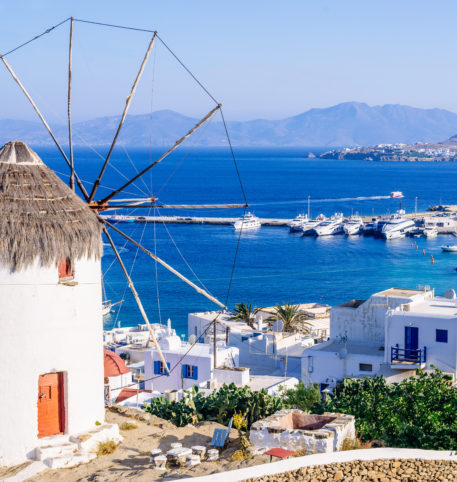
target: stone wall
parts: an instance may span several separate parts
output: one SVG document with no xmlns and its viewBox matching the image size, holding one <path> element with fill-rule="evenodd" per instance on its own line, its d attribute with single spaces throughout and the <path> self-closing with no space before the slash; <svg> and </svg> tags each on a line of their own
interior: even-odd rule
<svg viewBox="0 0 457 482">
<path fill-rule="evenodd" d="M 307 454 L 332 452 L 340 450 L 344 440 L 355 438 L 355 417 L 350 415 L 335 413 L 326 413 L 322 415 L 310 414 L 297 409 L 286 409 L 278 412 L 265 419 L 255 422 L 250 428 L 250 440 L 253 445 L 261 447 L 272 448 L 279 447 L 296 451 L 306 450 Z"/>
</svg>

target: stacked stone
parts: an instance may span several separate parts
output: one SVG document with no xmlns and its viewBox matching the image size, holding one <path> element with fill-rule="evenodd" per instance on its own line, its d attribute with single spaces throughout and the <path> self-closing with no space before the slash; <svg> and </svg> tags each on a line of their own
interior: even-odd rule
<svg viewBox="0 0 457 482">
<path fill-rule="evenodd" d="M 303 467 L 294 471 L 251 479 L 249 481 L 264 482 L 321 481 L 366 482 L 389 482 L 444 481 L 457 481 L 457 461 L 410 459 L 379 459 L 371 461 L 356 461 L 317 466 Z"/>
</svg>

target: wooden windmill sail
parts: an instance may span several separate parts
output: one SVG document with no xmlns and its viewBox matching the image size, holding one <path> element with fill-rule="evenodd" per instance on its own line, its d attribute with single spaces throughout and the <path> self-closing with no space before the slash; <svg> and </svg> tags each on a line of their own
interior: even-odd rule
<svg viewBox="0 0 457 482">
<path fill-rule="evenodd" d="M 121 198 L 117 197 L 129 186 L 148 172 L 155 166 L 163 161 L 188 138 L 217 113 L 221 115 L 230 148 L 231 146 L 222 111 L 222 107 L 175 55 L 158 35 L 157 31 L 110 25 L 78 19 L 71 17 L 16 48 L 0 56 L 2 62 L 30 103 L 60 152 L 70 171 L 70 178 L 69 185 L 74 190 L 77 185 L 81 196 L 80 201 L 86 203 L 95 214 L 94 218 L 99 224 L 99 229 L 103 231 L 111 246 L 149 331 L 151 339 L 157 350 L 168 372 L 168 368 L 138 293 L 112 238 L 110 231 L 114 231 L 141 250 L 172 273 L 222 309 L 226 308 L 225 304 L 191 281 L 155 254 L 148 250 L 132 238 L 100 216 L 101 212 L 118 208 L 170 208 L 174 209 L 185 208 L 189 209 L 246 208 L 247 204 L 242 185 L 240 179 L 240 184 L 244 199 L 244 203 L 216 205 L 165 205 L 156 198 L 152 197 L 144 198 Z M 74 22 L 80 22 L 117 28 L 143 31 L 151 34 L 151 38 L 131 88 L 126 98 L 125 105 L 112 141 L 99 173 L 96 178 L 89 193 L 85 188 L 75 168 L 73 149 L 71 115 L 72 69 L 73 41 Z M 198 84 L 209 96 L 215 105 L 205 116 L 186 132 L 166 151 L 134 176 L 116 188 L 109 194 L 101 198 L 97 198 L 98 189 L 109 165 L 109 161 L 123 126 L 133 98 L 151 53 L 157 40 L 161 42 L 172 54 Z M 64 151 L 39 108 L 5 57 L 22 47 L 68 22 L 70 26 L 69 33 L 68 64 L 68 97 L 67 101 L 69 154 Z M 232 156 L 237 170 L 235 159 L 231 148 Z M 216 365 L 216 351 L 214 357 Z"/>
</svg>

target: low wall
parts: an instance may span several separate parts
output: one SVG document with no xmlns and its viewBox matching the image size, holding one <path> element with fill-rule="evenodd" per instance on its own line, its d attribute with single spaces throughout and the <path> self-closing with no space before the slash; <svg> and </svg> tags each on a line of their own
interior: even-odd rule
<svg viewBox="0 0 457 482">
<path fill-rule="evenodd" d="M 296 451 L 306 450 L 308 454 L 334 452 L 340 450 L 345 439 L 355 439 L 355 418 L 351 415 L 327 412 L 322 415 L 309 414 L 297 409 L 290 409 L 280 411 L 262 420 L 255 422 L 250 428 L 250 440 L 252 444 L 259 447 L 272 448 L 279 447 Z"/>
<path fill-rule="evenodd" d="M 376 448 L 372 449 L 353 450 L 333 453 L 317 454 L 287 459 L 271 463 L 248 467 L 241 469 L 231 471 L 216 473 L 205 476 L 180 479 L 183 482 L 227 482 L 225 481 L 236 482 L 268 475 L 274 475 L 298 469 L 304 467 L 326 465 L 339 462 L 349 462 L 359 460 L 396 459 L 415 459 L 432 460 L 457 461 L 457 456 L 455 451 L 438 451 L 414 449 L 390 448 Z"/>
</svg>

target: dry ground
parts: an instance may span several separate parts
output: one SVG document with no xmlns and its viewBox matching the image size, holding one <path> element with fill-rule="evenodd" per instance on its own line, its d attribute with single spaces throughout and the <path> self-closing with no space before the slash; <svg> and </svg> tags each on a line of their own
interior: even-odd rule
<svg viewBox="0 0 457 482">
<path fill-rule="evenodd" d="M 139 428 L 120 432 L 125 439 L 112 454 L 98 457 L 89 463 L 68 469 L 47 470 L 28 480 L 31 481 L 60 481 L 64 482 L 83 481 L 115 481 L 131 478 L 137 481 L 172 480 L 182 477 L 200 476 L 222 471 L 226 471 L 269 462 L 269 456 L 260 455 L 244 461 L 231 462 L 232 453 L 239 448 L 237 431 L 232 429 L 229 443 L 226 449 L 222 451 L 220 460 L 216 462 L 203 462 L 199 465 L 193 467 L 163 471 L 154 470 L 149 461 L 149 451 L 154 448 L 160 448 L 165 452 L 170 449 L 170 444 L 174 442 L 181 442 L 185 448 L 195 445 L 203 445 L 208 447 L 215 428 L 227 428 L 215 422 L 202 422 L 193 426 L 189 425 L 185 427 L 179 428 L 157 417 L 147 414 L 140 420 L 134 420 L 118 413 L 106 411 L 106 423 L 116 423 L 120 426 L 125 422 L 135 422 Z M 129 409 L 131 415 L 135 414 L 135 409 Z"/>
</svg>

